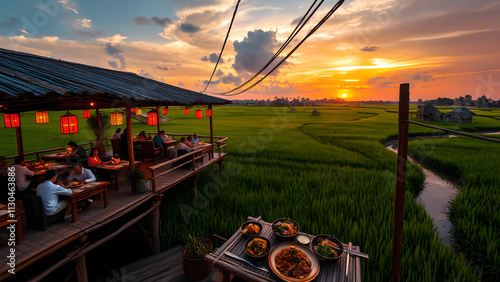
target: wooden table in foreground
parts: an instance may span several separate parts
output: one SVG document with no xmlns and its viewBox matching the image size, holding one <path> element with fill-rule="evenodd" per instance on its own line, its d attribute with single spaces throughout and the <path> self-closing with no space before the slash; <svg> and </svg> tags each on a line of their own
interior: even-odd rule
<svg viewBox="0 0 500 282">
<path fill-rule="evenodd" d="M 8 209 L 7 205 L 4 205 L 0 204 L 0 227 L 6 226 L 12 224 L 10 223 L 15 223 L 15 231 L 17 244 L 20 244 L 24 242 L 23 236 L 22 225 L 22 216 L 25 212 L 26 211 L 22 208 L 16 205 L 14 216 L 15 217 L 11 217 L 9 211 L 8 213 Z"/>
<path fill-rule="evenodd" d="M 99 171 L 114 176 L 116 190 L 119 190 L 119 175 L 124 173 L 129 169 L 130 165 L 129 161 L 123 161 L 118 165 L 104 165 L 96 166 L 95 168 L 99 174 Z M 141 161 L 134 161 L 135 165 L 137 165 L 141 163 Z"/>
<path fill-rule="evenodd" d="M 239 277 L 248 281 L 283 281 L 268 267 L 267 257 L 258 260 L 251 258 L 245 254 L 244 245 L 248 237 L 242 235 L 240 230 L 238 229 L 235 234 L 214 252 L 207 255 L 205 259 L 213 263 L 215 262 L 214 267 L 218 268 L 224 276 L 224 281 L 230 281 L 229 277 L 231 273 Z M 347 254 L 345 254 L 338 260 L 334 261 L 332 260 L 320 262 L 320 271 L 317 277 L 313 281 L 361 281 L 361 258 L 349 254 L 349 264 L 347 267 Z M 263 227 L 260 235 L 267 238 L 271 241 L 271 248 L 282 242 L 296 242 L 296 240 L 283 240 L 272 233 L 271 224 L 262 220 L 259 220 Z M 265 272 L 254 268 L 244 263 L 231 258 L 223 254 L 226 250 L 253 263 L 254 265 L 265 267 L 270 272 Z M 346 249 L 360 252 L 359 246 L 354 246 L 351 243 L 342 245 Z M 298 233 L 309 236 L 311 239 L 315 236 L 300 232 Z M 249 216 L 248 220 L 256 220 Z"/>
<path fill-rule="evenodd" d="M 108 207 L 108 203 L 107 188 L 110 184 L 110 182 L 93 181 L 95 182 L 90 182 L 78 188 L 73 188 L 72 191 L 73 191 L 72 195 L 66 196 L 60 196 L 70 201 L 70 203 L 72 206 L 72 212 L 73 222 L 76 222 L 78 220 L 77 211 L 77 202 L 84 200 L 98 194 L 103 193 L 104 208 Z"/>
</svg>

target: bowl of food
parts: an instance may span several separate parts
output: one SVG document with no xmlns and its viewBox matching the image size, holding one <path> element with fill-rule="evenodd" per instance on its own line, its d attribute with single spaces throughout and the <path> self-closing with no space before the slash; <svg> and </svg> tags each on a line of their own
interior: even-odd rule
<svg viewBox="0 0 500 282">
<path fill-rule="evenodd" d="M 300 229 L 300 227 L 297 222 L 291 219 L 285 218 L 279 218 L 272 223 L 272 227 L 273 233 L 280 237 L 285 238 L 292 238 L 296 236 Z"/>
<path fill-rule="evenodd" d="M 77 188 L 83 186 L 85 182 L 83 181 L 77 181 L 69 183 L 66 187 L 69 188 Z"/>
<path fill-rule="evenodd" d="M 330 235 L 322 234 L 316 236 L 311 240 L 310 245 L 310 249 L 312 249 L 317 256 L 320 261 L 331 260 L 336 260 L 340 258 L 344 253 L 343 248 L 343 244 L 336 238 Z"/>
<path fill-rule="evenodd" d="M 241 231 L 243 235 L 251 237 L 254 237 L 259 236 L 262 230 L 262 224 L 257 221 L 253 220 L 252 220 L 244 223 L 240 228 Z"/>
<path fill-rule="evenodd" d="M 273 247 L 270 252 L 268 258 L 268 263 L 272 271 L 281 279 L 285 281 L 298 282 L 313 281 L 319 273 L 320 269 L 320 265 L 318 260 L 312 251 L 306 246 L 291 242 L 283 242 Z"/>
<path fill-rule="evenodd" d="M 257 237 L 253 238 L 249 238 L 245 243 L 245 253 L 249 256 L 253 258 L 262 258 L 268 255 L 270 250 L 271 243 L 270 243 L 269 239 L 268 239 L 264 237 Z"/>
</svg>

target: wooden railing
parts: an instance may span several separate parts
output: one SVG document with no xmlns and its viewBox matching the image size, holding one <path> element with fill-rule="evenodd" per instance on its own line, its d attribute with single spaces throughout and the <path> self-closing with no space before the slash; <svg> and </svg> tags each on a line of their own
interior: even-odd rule
<svg viewBox="0 0 500 282">
<path fill-rule="evenodd" d="M 212 158 L 213 156 L 213 152 L 214 150 L 218 152 L 219 154 L 221 153 L 223 148 L 227 146 L 227 143 L 228 137 L 214 136 L 213 135 L 214 143 L 215 146 L 213 151 L 212 149 Z M 186 138 L 193 135 L 194 134 L 184 134 L 168 133 L 170 134 L 166 134 L 172 139 L 181 139 L 179 138 L 174 138 L 177 137 L 186 137 Z M 201 139 L 206 139 L 202 141 L 204 141 L 208 143 L 210 143 L 210 136 L 201 135 L 197 136 Z M 146 133 L 150 139 L 152 134 L 153 136 L 157 134 L 156 132 L 146 132 Z"/>
<path fill-rule="evenodd" d="M 67 148 L 67 146 L 63 147 L 61 147 L 48 149 L 40 151 L 31 152 L 27 153 L 24 154 L 25 160 L 25 161 L 29 163 L 34 162 L 39 162 L 42 156 L 52 152 L 63 150 Z M 80 146 L 86 151 L 90 150 L 94 147 L 93 146 L 95 140 L 93 140 L 88 142 L 80 144 L 78 145 Z M 14 155 L 12 156 L 6 157 L 6 160 L 13 160 L 18 155 Z M 27 159 L 27 156 L 35 156 L 35 158 L 33 159 Z M 88 148 L 85 148 L 86 145 L 89 145 Z"/>
</svg>

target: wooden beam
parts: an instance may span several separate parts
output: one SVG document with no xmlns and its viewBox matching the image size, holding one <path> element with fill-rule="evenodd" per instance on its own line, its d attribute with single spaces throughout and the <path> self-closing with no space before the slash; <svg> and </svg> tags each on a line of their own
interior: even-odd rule
<svg viewBox="0 0 500 282">
<path fill-rule="evenodd" d="M 155 108 L 157 116 L 157 134 L 160 134 L 160 117 L 159 108 L 157 105 Z"/>
<path fill-rule="evenodd" d="M 85 255 L 83 255 L 75 259 L 75 261 L 76 277 L 78 282 L 87 282 L 88 280 L 86 266 Z"/>
<path fill-rule="evenodd" d="M 159 226 L 160 222 L 159 203 L 155 206 L 157 207 L 152 210 L 150 215 L 151 219 L 151 232 L 153 247 L 153 253 L 155 254 L 159 254 L 160 252 L 160 231 Z"/>
<path fill-rule="evenodd" d="M 102 140 L 103 134 L 102 136 L 102 131 L 101 122 L 100 113 L 99 109 L 96 109 L 96 114 L 98 130 L 97 138 L 98 140 Z"/>
<path fill-rule="evenodd" d="M 134 154 L 133 145 L 132 130 L 131 115 L 131 111 L 129 106 L 127 106 L 125 110 L 126 112 L 127 135 L 128 153 L 131 174 L 135 169 L 135 165 Z"/>
<path fill-rule="evenodd" d="M 406 169 L 407 162 L 408 142 L 408 123 L 403 121 L 408 120 L 409 112 L 409 83 L 400 84 L 399 111 L 398 146 L 397 168 L 396 175 L 396 182 L 394 206 L 394 223 L 393 230 L 392 257 L 391 280 L 393 282 L 400 281 L 401 269 L 402 246 L 403 238 L 404 214 L 405 187 Z"/>
<path fill-rule="evenodd" d="M 15 128 L 16 132 L 17 147 L 18 151 L 18 156 L 24 157 L 24 152 L 22 136 L 21 121 L 20 119 L 20 126 Z"/>
<path fill-rule="evenodd" d="M 214 113 L 213 113 L 214 111 L 212 109 L 212 105 L 210 105 L 207 107 L 211 110 L 211 114 L 209 118 L 210 126 L 210 143 L 213 144 L 213 120 L 212 118 Z M 213 159 L 214 149 L 212 146 L 212 153 L 211 151 L 212 157 Z"/>
</svg>

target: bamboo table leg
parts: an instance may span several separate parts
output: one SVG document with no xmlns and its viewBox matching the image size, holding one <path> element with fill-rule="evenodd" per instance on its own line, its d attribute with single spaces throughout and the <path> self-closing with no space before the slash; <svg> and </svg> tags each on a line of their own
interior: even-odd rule
<svg viewBox="0 0 500 282">
<path fill-rule="evenodd" d="M 76 222 L 78 219 L 77 213 L 78 209 L 77 210 L 77 205 L 76 201 L 72 200 L 71 202 L 72 208 L 72 218 L 73 222 Z"/>
</svg>

